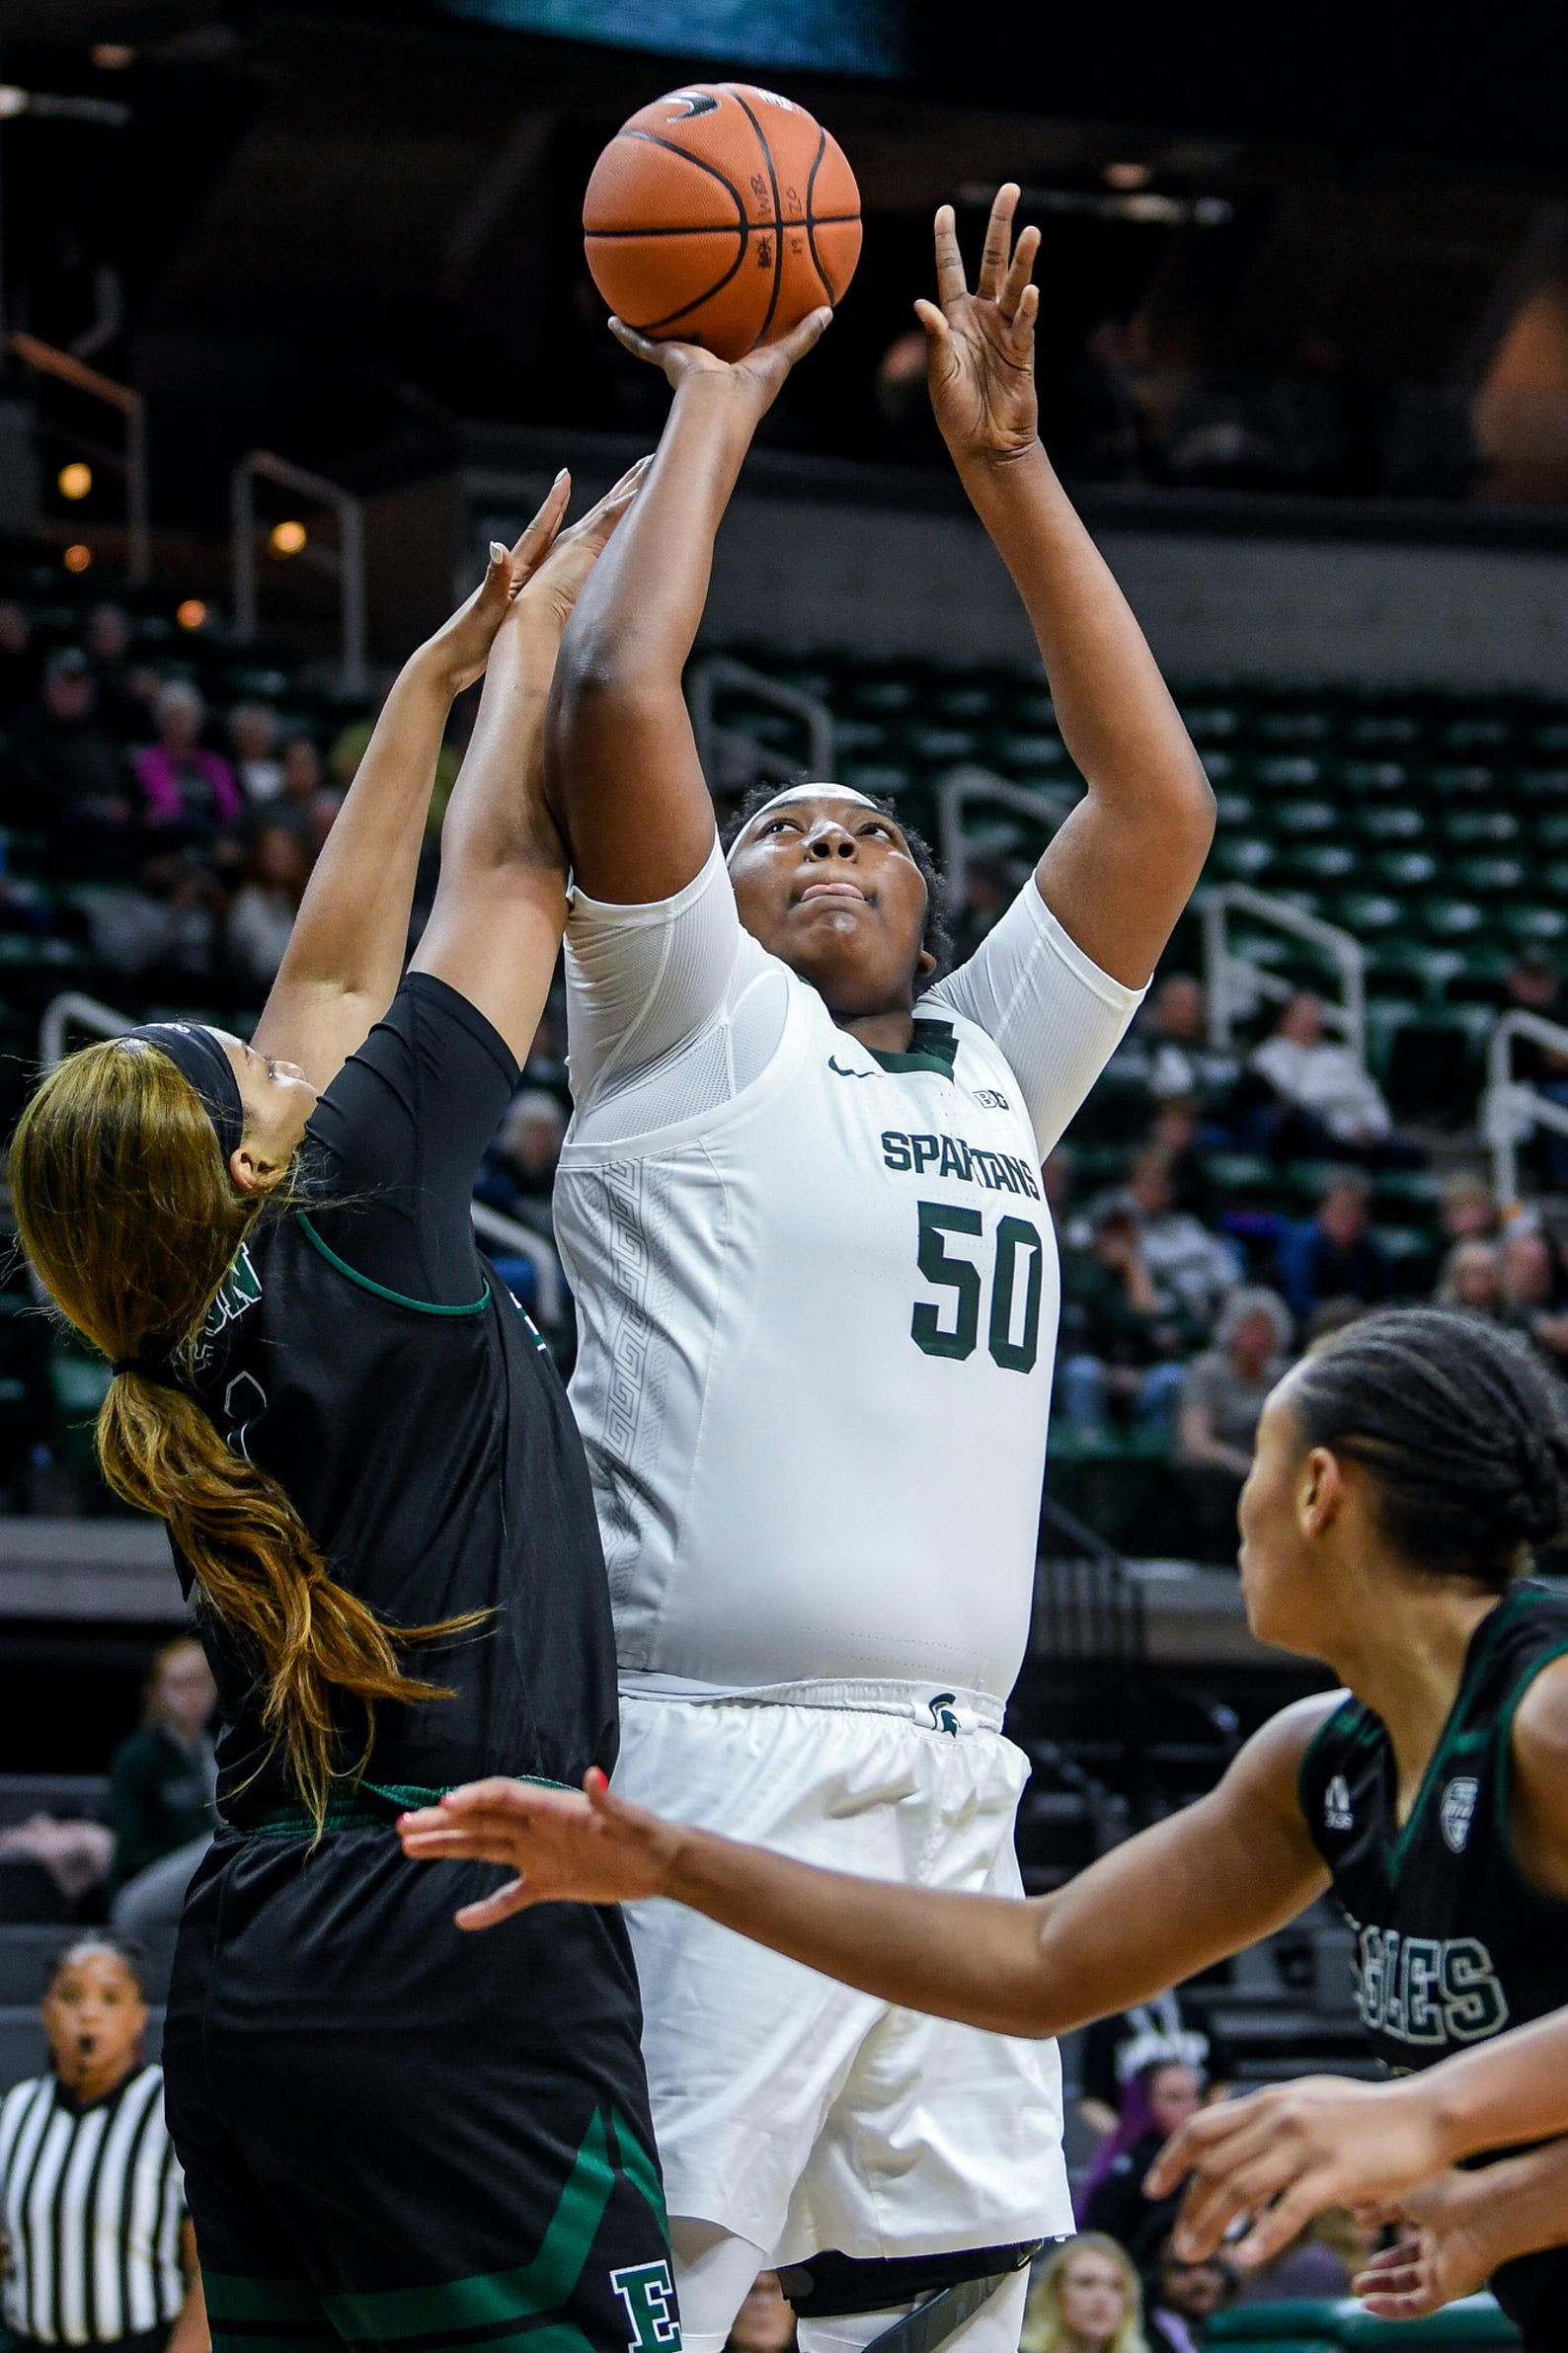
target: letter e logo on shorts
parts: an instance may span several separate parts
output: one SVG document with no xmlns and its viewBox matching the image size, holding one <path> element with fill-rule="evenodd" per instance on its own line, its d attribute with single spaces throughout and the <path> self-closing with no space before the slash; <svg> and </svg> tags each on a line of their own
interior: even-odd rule
<svg viewBox="0 0 1568 2353">
<path fill-rule="evenodd" d="M 673 2311 L 674 2289 L 668 2264 L 663 2260 L 614 2270 L 609 2276 L 611 2287 L 624 2306 L 631 2324 L 630 2353 L 653 2353 L 656 2347 L 680 2347 L 680 2327 Z"/>
<path fill-rule="evenodd" d="M 1455 1855 L 1462 1852 L 1466 1845 L 1479 1793 L 1479 1782 L 1475 1777 L 1459 1776 L 1450 1782 L 1443 1797 L 1440 1820 L 1445 1843 Z"/>
</svg>

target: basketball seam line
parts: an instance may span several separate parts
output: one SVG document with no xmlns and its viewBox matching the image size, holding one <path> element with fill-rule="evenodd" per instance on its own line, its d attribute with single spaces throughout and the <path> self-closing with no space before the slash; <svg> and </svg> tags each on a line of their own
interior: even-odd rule
<svg viewBox="0 0 1568 2353">
<path fill-rule="evenodd" d="M 779 227 L 775 234 L 773 283 L 767 309 L 759 332 L 750 348 L 754 350 L 764 343 L 777 307 L 782 277 L 783 244 L 782 205 L 777 174 L 765 132 L 739 85 L 729 85 L 756 134 L 768 174 L 773 196 L 773 211 Z"/>
<path fill-rule="evenodd" d="M 733 224 L 713 223 L 636 228 L 584 230 L 585 241 L 611 241 L 682 236 L 728 236 L 740 234 L 745 237 L 775 229 L 805 226 L 809 232 L 820 226 L 853 224 L 862 218 L 858 213 L 819 215 L 808 212 L 801 221 Z"/>
<path fill-rule="evenodd" d="M 738 219 L 734 229 L 718 223 L 709 233 L 725 235 L 739 233 L 738 251 L 734 262 L 717 281 L 687 303 L 658 319 L 644 322 L 628 322 L 636 333 L 653 335 L 698 309 L 726 286 L 742 269 L 748 250 L 749 230 L 743 199 L 727 175 L 678 144 L 646 130 L 625 130 L 619 135 L 653 144 L 685 160 L 719 181 L 737 204 Z"/>
<path fill-rule="evenodd" d="M 825 126 L 819 125 L 819 145 L 808 176 L 806 196 L 806 223 L 808 246 L 813 266 L 830 304 L 836 301 L 834 289 L 823 269 L 817 247 L 813 209 L 813 196 L 818 176 L 825 152 L 826 136 Z"/>
</svg>

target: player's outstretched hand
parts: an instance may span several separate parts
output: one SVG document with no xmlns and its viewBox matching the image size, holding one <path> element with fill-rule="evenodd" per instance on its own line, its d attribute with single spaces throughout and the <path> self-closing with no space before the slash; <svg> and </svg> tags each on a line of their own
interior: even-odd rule
<svg viewBox="0 0 1568 2353">
<path fill-rule="evenodd" d="M 697 345 L 654 340 L 639 333 L 614 316 L 609 321 L 610 331 L 627 352 L 662 370 L 673 389 L 694 376 L 722 376 L 753 403 L 758 419 L 770 408 L 794 366 L 815 347 L 832 320 L 831 308 L 824 306 L 809 314 L 788 334 L 755 350 L 740 360 L 730 363 Z"/>
<path fill-rule="evenodd" d="M 528 572 L 519 575 L 513 550 L 513 579 L 510 593 L 525 613 L 542 615 L 563 630 L 589 572 L 635 498 L 653 457 L 641 457 L 578 522 L 559 531 Z"/>
<path fill-rule="evenodd" d="M 565 468 L 556 477 L 541 507 L 510 550 L 493 541 L 485 578 L 471 596 L 421 649 L 421 656 L 439 669 L 450 692 L 455 695 L 483 674 L 496 637 L 518 592 L 548 555 L 559 532 L 571 497 L 571 478 Z"/>
<path fill-rule="evenodd" d="M 1273 2257 L 1325 2208 L 1398 2199 L 1430 2182 L 1449 2161 L 1418 2084 L 1370 2084 L 1326 2077 L 1311 2078 L 1215 2104 L 1190 2119 L 1166 2145 L 1145 2178 L 1146 2195 L 1168 2197 L 1186 2177 L 1189 2183 L 1176 2228 L 1176 2249 L 1184 2261 L 1200 2260 L 1215 2249 L 1238 2217 L 1254 2218 L 1233 2255 L 1248 2270 Z"/>
<path fill-rule="evenodd" d="M 677 1826 L 613 1796 L 603 1775 L 595 1769 L 587 1775 L 583 1794 L 506 1778 L 493 1778 L 449 1791 L 436 1806 L 402 1816 L 398 1826 L 405 1853 L 418 1860 L 475 1859 L 510 1867 L 516 1876 L 489 1898 L 460 1909 L 455 1922 L 465 1929 L 487 1928 L 535 1904 L 564 1901 L 603 1905 L 644 1899 L 664 1892 L 681 1834 Z"/>
<path fill-rule="evenodd" d="M 1007 460 L 1029 450 L 1037 437 L 1038 418 L 1034 371 L 1034 337 L 1040 292 L 1031 279 L 1041 233 L 1031 225 L 1013 239 L 1013 221 L 1021 191 L 1016 184 L 1006 183 L 993 200 L 975 291 L 969 291 L 952 205 L 943 205 L 935 215 L 936 302 L 920 298 L 914 307 L 928 338 L 928 385 L 937 422 L 956 462 Z"/>
<path fill-rule="evenodd" d="M 1492 2224 L 1499 2193 L 1482 2171 L 1449 2171 L 1397 2207 L 1377 2206 L 1360 2211 L 1357 2220 L 1372 2229 L 1396 2220 L 1406 2226 L 1398 2242 L 1375 2255 L 1351 2285 L 1371 2314 L 1387 2320 L 1429 2316 L 1450 2302 L 1479 2292 L 1496 2266 L 1514 2249 L 1496 2244 Z"/>
</svg>

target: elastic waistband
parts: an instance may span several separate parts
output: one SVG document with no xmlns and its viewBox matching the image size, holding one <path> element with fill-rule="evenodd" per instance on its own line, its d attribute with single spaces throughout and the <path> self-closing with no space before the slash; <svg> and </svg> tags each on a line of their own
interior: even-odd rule
<svg viewBox="0 0 1568 2353">
<path fill-rule="evenodd" d="M 434 1787 L 362 1782 L 330 1798 L 319 1828 L 322 1832 L 367 1827 L 390 1828 L 404 1812 L 436 1805 L 457 1783 Z M 313 1839 L 319 1834 L 316 1818 L 303 1803 L 293 1801 L 253 1822 L 225 1825 L 243 1836 Z M 510 1776 L 535 1785 L 568 1790 L 571 1785 L 540 1775 L 520 1773 Z"/>
<path fill-rule="evenodd" d="M 621 1700 L 675 1701 L 707 1706 L 782 1705 L 875 1713 L 903 1718 L 927 1730 L 953 1734 L 977 1731 L 1000 1732 L 1005 1703 L 995 1694 L 944 1687 L 930 1682 L 881 1681 L 865 1679 L 819 1680 L 724 1689 L 664 1675 L 629 1673 L 621 1676 Z"/>
</svg>

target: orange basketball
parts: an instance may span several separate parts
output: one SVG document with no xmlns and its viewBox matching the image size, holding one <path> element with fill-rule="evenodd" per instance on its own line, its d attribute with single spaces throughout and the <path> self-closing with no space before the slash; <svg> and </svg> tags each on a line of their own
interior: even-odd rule
<svg viewBox="0 0 1568 2353">
<path fill-rule="evenodd" d="M 723 83 L 679 89 L 636 113 L 601 154 L 590 178 L 583 206 L 586 249 L 594 282 L 615 315 L 651 338 L 695 342 L 730 361 L 783 335 L 823 302 L 837 304 L 852 277 L 862 242 L 858 188 L 841 148 L 811 115 L 781 96 L 749 85 Z"/>
</svg>

